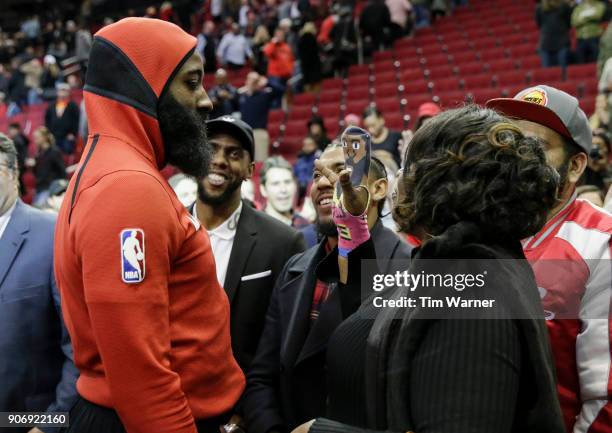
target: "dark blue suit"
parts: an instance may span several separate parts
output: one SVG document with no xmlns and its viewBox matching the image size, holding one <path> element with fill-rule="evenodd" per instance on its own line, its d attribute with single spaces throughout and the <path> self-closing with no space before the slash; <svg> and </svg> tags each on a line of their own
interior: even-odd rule
<svg viewBox="0 0 612 433">
<path fill-rule="evenodd" d="M 33 208 L 18 200 L 8 224 L 0 239 L 0 411 L 69 411 L 76 400 L 75 384 L 78 373 L 72 361 L 72 348 L 61 317 L 59 293 L 57 289 L 53 272 L 53 244 L 55 216 Z M 55 429 L 44 428 L 47 433 Z"/>
</svg>

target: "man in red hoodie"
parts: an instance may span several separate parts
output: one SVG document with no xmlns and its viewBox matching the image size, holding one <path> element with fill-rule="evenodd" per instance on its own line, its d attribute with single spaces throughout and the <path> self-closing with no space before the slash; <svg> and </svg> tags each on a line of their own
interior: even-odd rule
<svg viewBox="0 0 612 433">
<path fill-rule="evenodd" d="M 85 102 L 90 134 L 78 171 L 71 180 L 57 223 L 55 243 L 55 267 L 67 326 L 73 342 L 75 363 L 81 373 L 77 384 L 80 400 L 71 411 L 69 432 L 188 433 L 218 432 L 244 389 L 244 377 L 232 355 L 229 332 L 229 307 L 227 297 L 218 283 L 209 239 L 197 220 L 186 211 L 159 170 L 168 162 L 196 177 L 205 175 L 211 155 L 204 124 L 212 105 L 202 86 L 202 59 L 195 51 L 196 39 L 173 24 L 154 19 L 128 18 L 103 28 L 95 35 L 85 86 Z"/>
</svg>

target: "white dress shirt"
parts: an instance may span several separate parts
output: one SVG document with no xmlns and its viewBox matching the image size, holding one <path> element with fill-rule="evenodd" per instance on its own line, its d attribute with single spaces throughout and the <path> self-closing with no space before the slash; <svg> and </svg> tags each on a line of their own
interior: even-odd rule
<svg viewBox="0 0 612 433">
<path fill-rule="evenodd" d="M 16 201 L 11 208 L 9 208 L 7 212 L 0 216 L 0 240 L 1 240 L 5 230 L 8 225 L 9 222 L 16 205 Z"/>
<path fill-rule="evenodd" d="M 236 35 L 230 32 L 224 35 L 217 49 L 217 53 L 223 62 L 230 62 L 237 65 L 245 65 L 247 57 L 249 58 L 253 57 L 252 51 L 249 44 L 248 40 L 241 34 Z"/>
<path fill-rule="evenodd" d="M 237 227 L 240 217 L 243 204 L 241 201 L 238 207 L 227 220 L 213 230 L 207 230 L 210 240 L 213 253 L 215 258 L 217 278 L 221 286 L 224 286 L 226 275 Z M 197 204 L 193 208 L 193 215 L 197 220 Z"/>
</svg>

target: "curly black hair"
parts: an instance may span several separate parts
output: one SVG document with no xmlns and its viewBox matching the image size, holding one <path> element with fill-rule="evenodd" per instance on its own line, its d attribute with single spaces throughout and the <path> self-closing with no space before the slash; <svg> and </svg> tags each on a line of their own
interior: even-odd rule
<svg viewBox="0 0 612 433">
<path fill-rule="evenodd" d="M 483 232 L 497 239 L 504 238 L 518 240 L 534 234 L 544 225 L 548 211 L 556 204 L 560 177 L 558 172 L 546 163 L 544 151 L 535 139 L 525 137 L 518 127 L 496 112 L 476 105 L 470 105 L 441 113 L 417 131 L 405 156 L 402 181 L 405 192 L 394 209 L 396 220 L 404 231 L 439 236 L 452 226 L 460 222 L 474 222 Z"/>
</svg>

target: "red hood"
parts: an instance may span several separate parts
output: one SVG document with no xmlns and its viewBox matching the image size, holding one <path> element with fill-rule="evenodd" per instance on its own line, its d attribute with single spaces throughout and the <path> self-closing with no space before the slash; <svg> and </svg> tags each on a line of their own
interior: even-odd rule
<svg viewBox="0 0 612 433">
<path fill-rule="evenodd" d="M 90 133 L 113 136 L 133 146 L 159 169 L 165 164 L 164 148 L 157 118 L 158 101 L 165 93 L 170 83 L 182 65 L 191 55 L 195 49 L 196 39 L 175 25 L 161 20 L 144 18 L 126 18 L 104 28 L 95 34 L 91 52 L 84 90 L 86 110 Z"/>
</svg>

